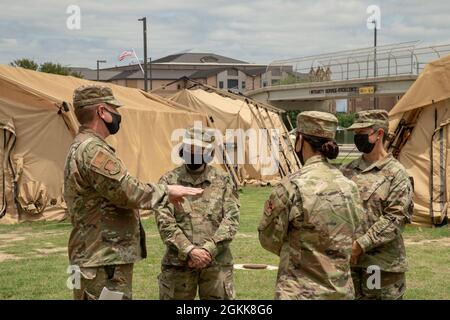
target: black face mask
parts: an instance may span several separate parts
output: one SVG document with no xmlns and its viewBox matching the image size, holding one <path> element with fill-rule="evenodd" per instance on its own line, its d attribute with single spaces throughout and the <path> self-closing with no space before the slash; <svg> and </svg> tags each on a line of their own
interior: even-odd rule
<svg viewBox="0 0 450 320">
<path fill-rule="evenodd" d="M 375 132 L 371 134 L 356 134 L 354 137 L 354 142 L 357 148 L 360 152 L 368 154 L 369 153 L 374 149 L 375 145 L 375 143 L 373 143 L 369 142 L 369 136 L 370 136 L 375 133 Z"/>
<path fill-rule="evenodd" d="M 202 166 L 207 163 L 204 160 L 202 155 L 200 154 L 195 154 L 187 152 L 183 152 L 182 155 L 183 160 L 184 160 L 186 165 L 190 170 L 195 171 L 202 167 Z"/>
<path fill-rule="evenodd" d="M 106 126 L 110 134 L 113 135 L 117 133 L 119 131 L 120 127 L 121 120 L 121 116 L 122 115 L 111 112 L 110 111 L 105 109 L 107 112 L 111 114 L 112 118 L 112 122 L 110 123 L 109 123 L 102 119 Z"/>
</svg>

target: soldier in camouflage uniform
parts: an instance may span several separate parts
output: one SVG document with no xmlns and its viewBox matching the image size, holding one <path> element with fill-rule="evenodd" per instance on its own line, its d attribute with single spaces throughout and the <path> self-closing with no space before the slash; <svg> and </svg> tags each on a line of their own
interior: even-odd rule
<svg viewBox="0 0 450 320">
<path fill-rule="evenodd" d="M 383 110 L 369 110 L 358 113 L 354 124 L 348 130 L 355 130 L 355 143 L 359 151 L 364 153 L 361 157 L 341 167 L 343 174 L 357 184 L 359 189 L 365 211 L 363 222 L 365 233 L 354 242 L 352 260 L 353 264 L 352 273 L 356 294 L 356 299 L 401 299 L 406 289 L 405 274 L 407 270 L 406 254 L 402 234 L 405 224 L 409 222 L 413 207 L 412 197 L 413 191 L 410 179 L 404 167 L 390 154 L 385 151 L 383 145 L 387 137 L 388 129 L 388 113 Z M 374 272 L 370 266 L 379 268 L 381 277 L 378 289 L 371 279 Z"/>
<path fill-rule="evenodd" d="M 337 157 L 339 151 L 335 139 L 338 120 L 332 114 L 314 111 L 307 111 L 299 114 L 297 120 L 297 133 L 295 149 L 303 166 L 299 171 L 285 178 L 275 188 L 266 202 L 263 215 L 258 229 L 260 243 L 267 250 L 280 256 L 280 261 L 275 294 L 275 299 L 354 299 L 354 290 L 350 270 L 350 262 L 352 243 L 356 239 L 362 212 L 362 208 L 356 184 L 344 177 L 341 172 L 328 162 L 326 158 L 333 159 Z"/>
<path fill-rule="evenodd" d="M 177 203 L 182 196 L 199 194 L 201 190 L 175 186 L 171 187 L 142 183 L 128 173 L 122 162 L 118 159 L 113 148 L 104 140 L 108 135 L 116 133 L 119 129 L 121 117 L 117 110 L 122 104 L 114 98 L 112 91 L 109 87 L 91 85 L 78 88 L 74 93 L 73 104 L 77 118 L 81 126 L 69 150 L 65 166 L 64 179 L 64 194 L 73 228 L 70 236 L 68 252 L 71 265 L 80 267 L 81 287 L 74 289 L 74 299 L 98 299 L 103 288 L 124 293 L 124 299 L 132 299 L 132 280 L 133 264 L 146 256 L 145 237 L 137 209 L 151 209 L 158 205 L 165 205 L 168 200 Z"/>
<path fill-rule="evenodd" d="M 161 300 L 190 300 L 195 298 L 198 290 L 200 299 L 210 300 L 215 299 L 227 300 L 235 298 L 233 274 L 233 263 L 230 245 L 237 231 L 239 224 L 239 199 L 237 191 L 230 176 L 223 171 L 208 164 L 212 160 L 215 136 L 211 129 L 189 128 L 186 132 L 180 154 L 186 163 L 162 176 L 159 183 L 168 185 L 177 184 L 205 189 L 203 195 L 187 199 L 180 205 L 161 208 L 155 212 L 156 221 L 161 237 L 167 248 L 165 255 L 162 260 L 161 273 L 158 278 Z"/>
</svg>

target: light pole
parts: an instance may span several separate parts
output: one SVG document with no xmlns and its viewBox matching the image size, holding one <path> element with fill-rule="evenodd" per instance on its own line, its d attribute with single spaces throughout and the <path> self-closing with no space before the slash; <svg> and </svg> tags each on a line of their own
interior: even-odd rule
<svg viewBox="0 0 450 320">
<path fill-rule="evenodd" d="M 374 78 L 378 77 L 377 76 L 377 22 L 375 18 L 371 21 L 374 25 Z M 374 101 L 373 108 L 376 109 L 377 107 L 377 99 L 374 91 Z"/>
<path fill-rule="evenodd" d="M 371 22 L 374 24 L 374 77 L 378 76 L 377 75 L 377 23 L 375 19 Z"/>
<path fill-rule="evenodd" d="M 101 80 L 100 79 L 99 74 L 99 64 L 101 63 L 105 63 L 108 61 L 104 60 L 97 60 L 97 81 Z"/>
<path fill-rule="evenodd" d="M 137 20 L 143 22 L 143 37 L 144 57 L 144 88 L 147 93 L 148 90 L 148 78 L 147 71 L 148 73 L 147 66 L 147 26 L 146 17 L 144 17 L 140 19 Z"/>
</svg>

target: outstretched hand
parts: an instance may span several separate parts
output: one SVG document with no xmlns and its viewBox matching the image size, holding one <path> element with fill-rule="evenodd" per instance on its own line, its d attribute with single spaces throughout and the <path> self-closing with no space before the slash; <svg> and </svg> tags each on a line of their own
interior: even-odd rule
<svg viewBox="0 0 450 320">
<path fill-rule="evenodd" d="M 180 206 L 180 204 L 184 201 L 183 197 L 188 196 L 195 196 L 200 195 L 202 194 L 204 190 L 200 188 L 185 187 L 180 185 L 168 185 L 169 201 L 176 206 Z"/>
</svg>

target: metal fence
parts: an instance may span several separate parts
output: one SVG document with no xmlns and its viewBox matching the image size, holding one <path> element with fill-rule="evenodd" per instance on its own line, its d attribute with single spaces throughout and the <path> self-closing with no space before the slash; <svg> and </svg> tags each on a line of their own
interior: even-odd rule
<svg viewBox="0 0 450 320">
<path fill-rule="evenodd" d="M 274 61 L 268 65 L 267 70 L 268 74 L 279 76 L 280 80 L 270 83 L 274 85 L 307 82 L 314 82 L 336 80 L 367 79 L 367 78 L 396 76 L 403 75 L 418 75 L 423 69 L 426 64 L 450 53 L 450 45 L 425 46 L 421 47 L 419 41 L 413 41 L 388 45 L 336 52 L 293 59 Z"/>
</svg>

